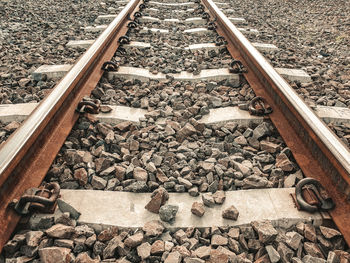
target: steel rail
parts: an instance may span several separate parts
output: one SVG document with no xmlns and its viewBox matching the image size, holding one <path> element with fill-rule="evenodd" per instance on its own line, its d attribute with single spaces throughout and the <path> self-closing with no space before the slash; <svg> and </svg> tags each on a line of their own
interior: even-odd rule
<svg viewBox="0 0 350 263">
<path fill-rule="evenodd" d="M 273 113 L 269 116 L 273 123 L 292 152 L 295 159 L 305 175 L 319 180 L 336 203 L 336 208 L 330 212 L 332 218 L 343 235 L 347 243 L 350 244 L 350 151 L 325 124 L 322 120 L 320 120 L 291 87 L 274 69 L 265 59 L 219 9 L 212 0 L 202 0 L 202 2 L 218 25 L 217 32 L 225 37 L 228 42 L 227 47 L 233 58 L 240 60 L 249 70 L 244 76 L 252 87 L 257 96 L 263 96 L 273 108 Z"/>
<path fill-rule="evenodd" d="M 119 45 L 118 39 L 127 32 L 126 23 L 137 9 L 141 0 L 131 0 L 126 6 L 65 76 L 54 88 L 50 94 L 45 98 L 24 122 L 8 139 L 0 148 L 0 252 L 12 233 L 20 218 L 8 205 L 12 200 L 20 197 L 26 189 L 39 186 L 47 173 L 52 163 L 79 116 L 75 109 L 82 98 L 90 93 L 95 87 L 104 72 L 101 68 L 102 64 L 112 58 Z"/>
</svg>

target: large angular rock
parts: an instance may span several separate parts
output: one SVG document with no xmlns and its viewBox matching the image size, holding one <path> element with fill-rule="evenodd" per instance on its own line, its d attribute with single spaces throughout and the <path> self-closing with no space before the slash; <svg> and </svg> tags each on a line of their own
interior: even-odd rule
<svg viewBox="0 0 350 263">
<path fill-rule="evenodd" d="M 72 259 L 70 254 L 71 250 L 72 249 L 57 247 L 45 247 L 47 248 L 43 248 L 39 249 L 39 254 L 41 262 L 46 263 L 67 263 L 71 262 Z"/>
<path fill-rule="evenodd" d="M 293 232 L 287 232 L 286 235 L 286 244 L 294 250 L 296 250 L 298 249 L 300 244 L 303 239 L 303 236 L 296 232 L 292 231 Z"/>
<path fill-rule="evenodd" d="M 309 255 L 313 257 L 324 258 L 324 257 L 320 249 L 316 243 L 309 242 L 305 242 L 304 245 L 304 249 L 307 255 Z"/>
<path fill-rule="evenodd" d="M 201 259 L 205 260 L 209 258 L 210 256 L 211 248 L 208 246 L 202 246 L 198 248 L 197 248 L 193 253 L 195 256 Z"/>
<path fill-rule="evenodd" d="M 123 248 L 124 250 L 124 245 L 122 241 L 121 236 L 116 236 L 108 242 L 108 244 L 104 250 L 103 251 L 103 258 L 105 259 L 112 258 L 116 257 L 123 256 L 122 253 L 120 253 Z"/>
<path fill-rule="evenodd" d="M 128 238 L 125 239 L 124 244 L 128 247 L 133 248 L 141 244 L 143 240 L 144 236 L 142 232 L 140 231 L 133 235 L 128 237 Z"/>
<path fill-rule="evenodd" d="M 325 260 L 321 258 L 315 257 L 309 256 L 311 255 L 307 255 L 303 257 L 302 262 L 305 263 L 325 263 L 327 262 L 327 263 L 329 262 Z"/>
<path fill-rule="evenodd" d="M 177 251 L 173 251 L 175 252 L 171 252 L 167 257 L 164 262 L 165 263 L 180 263 L 182 259 L 182 258 L 181 254 Z"/>
<path fill-rule="evenodd" d="M 66 238 L 70 238 L 75 231 L 74 227 L 61 224 L 57 224 L 53 226 L 45 231 L 48 236 L 51 237 L 64 239 Z"/>
<path fill-rule="evenodd" d="M 334 229 L 322 226 L 320 226 L 320 230 L 323 236 L 328 239 L 332 239 L 332 238 L 337 236 L 341 236 L 341 233 L 338 231 Z"/>
<path fill-rule="evenodd" d="M 138 254 L 141 258 L 143 260 L 147 259 L 150 256 L 151 252 L 151 245 L 147 242 L 146 242 L 142 244 L 137 247 L 137 252 Z"/>
<path fill-rule="evenodd" d="M 33 247 L 38 246 L 44 234 L 42 231 L 31 231 L 27 232 L 25 236 L 26 236 L 26 241 L 27 245 Z"/>
<path fill-rule="evenodd" d="M 166 222 L 170 222 L 175 219 L 177 212 L 179 208 L 177 205 L 163 205 L 159 210 L 159 216 L 162 221 Z"/>
<path fill-rule="evenodd" d="M 279 242 L 278 245 L 277 250 L 281 258 L 281 262 L 285 263 L 289 263 L 294 254 L 294 251 L 287 247 L 283 242 Z"/>
<path fill-rule="evenodd" d="M 135 167 L 137 168 L 134 168 L 133 174 L 133 178 L 137 180 L 138 181 L 142 181 L 147 182 L 148 178 L 148 174 L 147 171 L 140 167 Z"/>
<path fill-rule="evenodd" d="M 316 242 L 317 238 L 316 231 L 315 227 L 311 224 L 305 224 L 304 231 L 304 237 L 308 240 L 312 242 Z"/>
<path fill-rule="evenodd" d="M 225 200 L 226 196 L 225 197 L 225 192 L 221 190 L 217 191 L 213 194 L 213 196 L 214 200 L 216 204 L 223 204 Z"/>
<path fill-rule="evenodd" d="M 158 236 L 162 234 L 164 230 L 164 227 L 162 223 L 158 220 L 154 220 L 147 222 L 142 228 L 145 233 L 146 236 L 152 236 L 150 237 Z"/>
<path fill-rule="evenodd" d="M 195 202 L 192 204 L 191 211 L 192 213 L 197 216 L 202 217 L 204 215 L 205 211 L 203 203 L 199 202 Z"/>
<path fill-rule="evenodd" d="M 258 233 L 259 239 L 262 243 L 266 244 L 270 243 L 274 241 L 278 233 L 276 229 L 274 228 L 272 224 L 269 220 L 264 220 L 266 221 L 255 221 L 251 223 L 252 226 L 257 233 Z"/>
<path fill-rule="evenodd" d="M 165 250 L 165 244 L 163 240 L 156 240 L 152 245 L 151 250 L 151 254 L 154 255 L 162 255 Z"/>
<path fill-rule="evenodd" d="M 211 245 L 214 246 L 224 246 L 228 244 L 228 239 L 225 237 L 221 235 L 217 234 L 213 235 L 212 236 L 211 241 Z"/>
<path fill-rule="evenodd" d="M 152 193 L 151 198 L 151 199 L 148 204 L 144 207 L 149 211 L 155 213 L 159 213 L 159 210 L 162 205 L 164 205 L 169 198 L 169 195 L 167 191 L 162 187 L 160 187 Z"/>
<path fill-rule="evenodd" d="M 276 263 L 280 260 L 280 256 L 278 252 L 276 251 L 272 245 L 269 245 L 265 247 L 266 250 L 268 254 L 269 258 L 271 262 L 272 263 Z"/>
<path fill-rule="evenodd" d="M 91 257 L 86 253 L 88 252 L 82 252 L 84 253 L 80 253 L 76 258 L 74 262 L 75 263 L 97 263 L 100 261 L 96 259 L 91 259 Z"/>
<path fill-rule="evenodd" d="M 222 216 L 223 218 L 233 220 L 237 220 L 238 216 L 239 216 L 239 212 L 236 207 L 232 205 L 232 206 L 229 207 L 224 210 L 223 209 Z"/>
</svg>

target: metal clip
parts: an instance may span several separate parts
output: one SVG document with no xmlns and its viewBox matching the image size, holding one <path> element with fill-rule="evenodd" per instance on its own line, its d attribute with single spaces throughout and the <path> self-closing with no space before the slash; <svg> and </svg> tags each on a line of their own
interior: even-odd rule
<svg viewBox="0 0 350 263">
<path fill-rule="evenodd" d="M 202 19 L 206 19 L 206 20 L 210 19 L 210 15 L 206 12 L 205 11 L 202 15 Z"/>
<path fill-rule="evenodd" d="M 82 101 L 78 103 L 78 105 L 76 109 L 77 112 L 82 113 L 98 114 L 100 111 L 100 101 L 96 99 L 95 100 L 89 99 L 91 98 L 86 99 L 82 98 L 84 99 Z"/>
<path fill-rule="evenodd" d="M 267 115 L 273 112 L 272 108 L 271 107 L 263 97 L 257 96 L 251 100 L 248 106 L 249 113 L 252 115 L 263 116 L 263 115 Z"/>
<path fill-rule="evenodd" d="M 208 29 L 211 30 L 215 30 L 217 26 L 216 26 L 215 22 L 212 21 L 208 23 Z"/>
<path fill-rule="evenodd" d="M 138 11 L 134 13 L 134 17 L 137 18 L 142 17 L 142 13 Z"/>
<path fill-rule="evenodd" d="M 42 188 L 31 188 L 25 191 L 25 192 L 19 200 L 15 199 L 8 205 L 13 207 L 16 212 L 21 215 L 26 215 L 31 212 L 36 211 L 44 213 L 52 213 L 55 211 L 60 191 L 60 187 L 58 183 L 53 182 L 47 184 Z"/>
<path fill-rule="evenodd" d="M 233 60 L 230 65 L 231 67 L 230 72 L 233 73 L 241 74 L 243 73 L 247 73 L 247 69 L 244 66 L 241 61 L 237 60 Z"/>
<path fill-rule="evenodd" d="M 227 44 L 227 43 L 226 39 L 222 36 L 218 36 L 216 39 L 215 44 L 217 46 L 222 46 Z"/>
<path fill-rule="evenodd" d="M 310 212 L 315 212 L 319 210 L 324 211 L 328 211 L 334 209 L 335 205 L 334 201 L 329 196 L 325 189 L 318 180 L 311 178 L 305 178 L 300 180 L 298 184 L 296 185 L 295 190 L 295 198 L 297 203 L 301 210 L 304 210 Z M 305 191 L 306 188 L 306 193 Z"/>
<path fill-rule="evenodd" d="M 128 37 L 129 36 L 124 36 L 126 35 L 122 36 L 118 39 L 118 42 L 121 44 L 129 44 L 130 42 L 130 41 Z"/>
<path fill-rule="evenodd" d="M 140 4 L 139 7 L 140 12 L 141 11 L 146 8 L 146 5 L 144 4 Z M 146 3 L 145 1 L 144 3 Z"/>
<path fill-rule="evenodd" d="M 109 72 L 113 71 L 117 71 L 119 67 L 120 66 L 116 63 L 111 61 L 107 61 L 105 62 L 104 62 L 101 68 L 103 70 Z"/>
<path fill-rule="evenodd" d="M 134 21 L 132 21 L 128 23 L 127 27 L 131 29 L 137 28 L 138 24 Z"/>
</svg>

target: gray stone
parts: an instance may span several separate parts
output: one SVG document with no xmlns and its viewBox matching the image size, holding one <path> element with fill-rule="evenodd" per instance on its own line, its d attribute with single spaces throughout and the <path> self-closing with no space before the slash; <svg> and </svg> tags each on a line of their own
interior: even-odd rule
<svg viewBox="0 0 350 263">
<path fill-rule="evenodd" d="M 141 258 L 143 260 L 147 259 L 150 256 L 151 252 L 151 245 L 147 242 L 146 242 L 142 244 L 137 247 L 137 252 L 138 254 Z"/>
<path fill-rule="evenodd" d="M 63 200 L 60 198 L 56 200 L 59 208 L 63 213 L 68 212 L 71 218 L 74 218 L 72 219 L 77 220 L 81 214 L 81 213 L 74 208 L 74 207 L 67 203 Z"/>
<path fill-rule="evenodd" d="M 203 194 L 202 195 L 202 200 L 204 204 L 205 205 L 209 207 L 213 207 L 215 204 L 214 197 L 213 199 L 212 193 L 205 193 Z"/>
<path fill-rule="evenodd" d="M 148 174 L 147 171 L 140 167 L 135 167 L 137 168 L 134 168 L 133 174 L 133 178 L 137 180 L 138 181 L 142 181 L 147 182 L 148 178 Z"/>
<path fill-rule="evenodd" d="M 269 245 L 265 247 L 266 250 L 268 254 L 269 258 L 271 262 L 272 263 L 276 263 L 280 260 L 280 256 L 278 252 L 276 251 L 272 245 Z"/>
<path fill-rule="evenodd" d="M 108 244 L 103 251 L 103 257 L 104 259 L 113 258 L 121 255 L 117 255 L 118 249 L 118 247 L 124 247 L 124 245 L 120 236 L 115 236 L 115 237 L 111 239 L 108 243 Z"/>
<path fill-rule="evenodd" d="M 56 238 L 60 238 L 64 239 L 66 238 L 70 238 L 75 231 L 74 227 L 60 224 L 57 224 L 53 226 L 45 231 L 48 236 L 51 237 Z"/>
<path fill-rule="evenodd" d="M 164 263 L 180 263 L 182 259 L 182 258 L 181 254 L 177 251 L 176 251 L 169 253 L 169 254 L 165 260 Z"/>
<path fill-rule="evenodd" d="M 204 214 L 205 213 L 204 204 L 200 202 L 195 202 L 192 204 L 191 211 L 192 213 L 197 216 L 202 217 Z"/>
<path fill-rule="evenodd" d="M 274 241 L 278 233 L 277 231 L 273 226 L 271 222 L 272 221 L 266 220 L 264 221 L 255 221 L 251 223 L 251 224 L 254 229 L 258 234 L 259 238 L 259 242 L 260 241 L 265 244 L 270 243 Z"/>
<path fill-rule="evenodd" d="M 259 139 L 265 136 L 270 135 L 270 130 L 269 125 L 265 122 L 264 122 L 260 124 L 253 130 L 253 137 L 257 139 Z"/>
<path fill-rule="evenodd" d="M 147 222 L 142 228 L 145 233 L 146 236 L 157 236 L 161 235 L 164 229 L 164 227 L 162 223 L 160 221 L 156 220 L 154 220 Z"/>
<path fill-rule="evenodd" d="M 46 263 L 64 263 L 71 262 L 71 258 L 72 259 L 70 255 L 71 249 L 59 247 L 46 247 L 48 248 L 43 248 L 39 249 L 39 254 L 41 262 Z"/>
<path fill-rule="evenodd" d="M 313 257 L 309 255 L 307 255 L 303 257 L 302 262 L 305 263 L 326 263 L 327 261 L 323 259 L 317 257 Z"/>
<path fill-rule="evenodd" d="M 159 210 L 159 215 L 161 220 L 167 222 L 169 222 L 175 219 L 177 211 L 178 211 L 179 207 L 176 205 L 163 205 Z"/>
<path fill-rule="evenodd" d="M 143 240 L 144 236 L 142 232 L 140 231 L 133 235 L 128 237 L 128 238 L 125 239 L 124 244 L 128 247 L 133 248 L 141 244 Z"/>
<path fill-rule="evenodd" d="M 303 236 L 298 233 L 293 231 L 294 232 L 287 232 L 286 235 L 286 244 L 294 250 L 296 250 L 298 249 L 301 242 L 303 240 Z"/>
<path fill-rule="evenodd" d="M 281 259 L 280 258 L 281 262 L 285 263 L 289 263 L 294 254 L 293 250 L 292 250 L 286 246 L 283 242 L 279 242 L 278 245 L 277 250 L 280 255 Z"/>
<path fill-rule="evenodd" d="M 224 210 L 223 209 L 222 216 L 223 218 L 233 220 L 237 220 L 238 216 L 239 216 L 239 212 L 236 208 L 236 207 L 232 205 L 232 206 L 229 207 Z"/>
<path fill-rule="evenodd" d="M 94 188 L 95 189 L 101 190 L 105 189 L 105 188 L 107 185 L 107 181 L 104 179 L 98 176 L 93 175 L 92 177 L 91 184 Z"/>
<path fill-rule="evenodd" d="M 216 204 L 223 204 L 225 200 L 226 196 L 225 197 L 225 192 L 221 190 L 217 191 L 213 194 L 213 196 L 214 200 Z"/>
</svg>

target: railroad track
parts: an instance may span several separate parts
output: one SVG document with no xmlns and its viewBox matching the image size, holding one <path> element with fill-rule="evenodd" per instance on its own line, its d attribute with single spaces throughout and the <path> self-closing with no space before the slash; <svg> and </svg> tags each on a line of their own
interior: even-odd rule
<svg viewBox="0 0 350 263">
<path fill-rule="evenodd" d="M 75 65 L 43 66 L 35 73 L 38 78 L 44 74 L 50 78 L 65 76 L 39 105 L 27 105 L 27 113 L 33 111 L 22 125 L 0 148 L 0 183 L 1 187 L 0 218 L 0 245 L 6 258 L 21 257 L 23 261 L 38 257 L 46 263 L 53 259 L 72 261 L 74 253 L 78 262 L 116 258 L 125 261 L 202 262 L 206 260 L 214 262 L 299 262 L 303 256 L 303 262 L 346 262 L 350 260 L 346 250 L 350 240 L 349 190 L 350 152 L 292 89 L 276 71 L 288 78 L 296 77 L 293 71 L 272 68 L 257 50 L 269 47 L 258 43 L 252 44 L 241 34 L 257 34 L 257 30 L 238 29 L 231 23 L 243 20 L 226 17 L 212 1 L 173 3 L 145 2 L 133 0 L 119 14 L 99 17 L 100 22 L 112 21 L 108 26 L 88 27 L 87 31 L 103 31 L 96 41 L 74 42 L 69 45 L 85 45 L 88 49 Z M 25 226 L 37 231 L 12 233 L 28 207 L 17 202 L 26 190 L 41 184 L 48 183 L 49 191 L 55 197 L 58 182 L 62 189 L 55 216 L 44 214 L 31 216 Z M 297 210 L 290 195 L 304 176 L 318 180 L 336 205 L 331 211 L 311 213 Z M 27 200 L 51 204 L 52 200 L 28 197 Z M 250 116 L 246 110 L 255 115 L 261 112 L 264 117 Z M 307 80 L 307 75 L 301 75 L 301 81 Z M 341 233 L 331 228 L 325 226 L 337 227 Z M 90 114 L 94 111 L 101 111 L 98 115 Z"/>
</svg>

